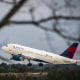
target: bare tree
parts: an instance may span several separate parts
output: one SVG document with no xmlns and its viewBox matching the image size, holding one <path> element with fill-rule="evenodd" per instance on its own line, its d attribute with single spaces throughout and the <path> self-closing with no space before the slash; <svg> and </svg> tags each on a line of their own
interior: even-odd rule
<svg viewBox="0 0 80 80">
<path fill-rule="evenodd" d="M 20 0 L 20 2 L 19 2 L 15 5 L 13 7 L 8 13 L 2 20 L 0 23 L 0 28 L 1 28 L 6 24 L 7 24 L 10 19 L 18 10 L 24 3 L 25 2 L 28 0 Z M 14 0 L 14 4 L 16 1 Z"/>
<path fill-rule="evenodd" d="M 1 0 L 1 1 L 6 3 L 7 4 L 15 4 L 13 7 L 8 13 L 1 21 L 0 24 L 0 28 L 4 27 L 4 25 L 9 24 L 14 24 L 18 25 L 19 24 L 23 24 L 28 25 L 26 24 L 31 24 L 35 25 L 35 27 L 39 28 L 45 31 L 46 31 L 46 38 L 50 47 L 51 48 L 52 48 L 52 44 L 50 44 L 50 38 L 48 33 L 47 35 L 48 30 L 50 32 L 54 32 L 64 39 L 65 41 L 66 39 L 66 41 L 69 45 L 71 41 L 76 41 L 80 42 L 80 35 L 78 31 L 79 36 L 77 37 L 68 35 L 66 35 L 62 32 L 65 32 L 67 34 L 68 32 L 64 29 L 66 28 L 62 28 L 60 23 L 60 19 L 61 21 L 62 19 L 65 20 L 80 20 L 80 14 L 79 16 L 75 16 L 73 15 L 73 11 L 71 11 L 77 7 L 75 6 L 77 5 L 73 4 L 72 3 L 73 0 L 64 0 L 64 4 L 60 5 L 59 4 L 58 2 L 60 1 L 57 2 L 57 0 L 40 0 L 41 4 L 45 5 L 47 8 L 51 10 L 52 14 L 53 15 L 50 15 L 47 17 L 46 18 L 42 17 L 41 19 L 37 20 L 35 18 L 34 13 L 36 9 L 36 8 L 31 6 L 29 10 L 30 14 L 31 14 L 32 20 L 31 21 L 27 20 L 29 21 L 22 21 L 10 20 L 10 19 L 20 8 L 25 3 L 23 2 L 29 1 L 27 0 L 20 0 L 18 3 L 17 0 L 12 0 L 15 2 L 9 2 L 8 0 L 8 2 L 4 0 Z M 57 16 L 57 11 L 59 11 L 63 9 L 65 9 L 68 8 L 69 9 L 70 15 L 60 15 L 62 14 L 58 15 Z M 48 23 L 46 22 L 50 21 L 53 20 L 53 23 L 50 24 L 52 24 L 52 28 L 44 26 L 44 25 L 41 24 L 44 23 Z M 24 7 L 28 7 L 26 6 L 24 5 Z M 80 31 L 80 26 L 79 29 Z M 29 0 L 30 1 L 32 0 Z M 37 5 L 37 2 L 36 3 Z"/>
</svg>

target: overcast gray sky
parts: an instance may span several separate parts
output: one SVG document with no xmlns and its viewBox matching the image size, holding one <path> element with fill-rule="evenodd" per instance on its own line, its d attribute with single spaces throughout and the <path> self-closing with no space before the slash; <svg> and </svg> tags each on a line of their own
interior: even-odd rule
<svg viewBox="0 0 80 80">
<path fill-rule="evenodd" d="M 6 40 L 7 38 L 8 42 L 5 43 L 14 43 L 23 45 L 34 48 L 42 50 L 45 50 L 51 52 L 51 50 L 46 40 L 45 31 L 42 30 L 32 25 L 15 25 L 11 24 L 9 25 L 5 25 L 5 27 L 0 30 L 0 42 L 2 42 Z M 52 52 L 59 54 L 63 52 L 68 46 L 64 40 L 64 39 L 60 37 L 60 36 L 53 32 L 48 32 L 48 33 L 52 38 L 51 43 L 53 46 L 53 50 Z M 64 20 L 60 20 L 62 27 L 66 26 L 65 27 L 65 30 L 67 27 L 67 30 L 71 30 L 69 32 L 72 36 L 72 33 L 74 37 L 74 34 L 77 38 L 77 36 L 78 27 L 80 27 L 80 23 L 79 19 L 78 21 L 73 20 L 71 21 Z M 19 10 L 22 11 L 21 13 L 17 12 L 16 15 L 11 18 L 13 20 L 25 20 L 23 21 L 27 20 L 31 20 L 30 13 L 28 11 L 29 8 L 23 7 Z M 36 21 L 38 18 L 39 20 L 41 16 L 39 15 L 41 14 L 45 17 L 51 15 L 51 11 L 42 4 L 37 8 L 36 9 L 35 13 L 36 17 Z M 5 3 L 0 2 L 0 20 L 2 19 L 7 12 L 11 9 L 12 5 L 8 5 Z M 78 8 L 75 9 L 75 11 L 73 11 L 73 15 L 80 16 L 80 11 L 79 7 L 80 5 L 80 1 L 78 0 L 74 0 L 74 3 L 76 3 Z M 10 57 L 10 55 L 6 53 L 1 50 L 0 51 L 0 55 L 5 57 L 9 59 Z M 66 13 L 64 9 L 61 11 L 57 12 L 57 14 L 61 14 L 63 13 L 65 15 L 69 15 L 68 9 L 65 10 L 67 10 Z M 77 53 L 74 57 L 74 59 L 80 59 L 80 54 L 77 55 Z M 47 24 L 47 26 L 50 26 L 51 25 L 49 21 Z M 78 50 L 80 51 L 80 46 L 79 44 Z M 26 63 L 26 59 L 24 62 L 22 61 L 21 63 Z M 33 4 L 33 6 L 35 6 L 34 2 L 32 2 Z M 46 24 L 47 23 L 43 24 L 46 25 Z M 28 6 L 30 5 L 29 3 Z M 46 12 L 45 10 L 46 8 Z M 68 25 L 65 25 L 66 24 Z"/>
</svg>

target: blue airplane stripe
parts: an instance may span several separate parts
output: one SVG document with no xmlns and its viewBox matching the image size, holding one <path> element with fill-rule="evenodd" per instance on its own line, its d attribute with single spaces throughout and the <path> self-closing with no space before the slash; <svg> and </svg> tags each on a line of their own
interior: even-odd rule
<svg viewBox="0 0 80 80">
<path fill-rule="evenodd" d="M 62 56 L 67 57 L 66 50 L 63 54 L 59 54 Z"/>
<path fill-rule="evenodd" d="M 33 59 L 33 61 L 42 62 L 48 63 L 48 62 L 38 59 L 34 58 L 36 59 Z"/>
</svg>

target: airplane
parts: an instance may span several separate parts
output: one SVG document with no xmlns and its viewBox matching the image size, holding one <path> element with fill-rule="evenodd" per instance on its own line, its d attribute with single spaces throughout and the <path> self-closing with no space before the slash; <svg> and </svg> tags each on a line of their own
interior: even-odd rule
<svg viewBox="0 0 80 80">
<path fill-rule="evenodd" d="M 23 60 L 26 59 L 29 61 L 28 66 L 32 66 L 32 63 L 30 62 L 31 60 L 39 62 L 39 66 L 43 66 L 43 61 L 44 63 L 59 64 L 75 64 L 80 61 L 80 60 L 74 60 L 73 57 L 77 48 L 78 44 L 79 43 L 74 43 L 69 47 L 61 54 L 60 55 L 49 52 L 47 52 L 42 50 L 34 49 L 29 47 L 21 46 L 23 45 L 13 44 L 7 44 L 7 45 L 2 47 L 2 50 L 12 55 L 11 61 L 12 60 L 21 61 L 25 61 Z"/>
</svg>

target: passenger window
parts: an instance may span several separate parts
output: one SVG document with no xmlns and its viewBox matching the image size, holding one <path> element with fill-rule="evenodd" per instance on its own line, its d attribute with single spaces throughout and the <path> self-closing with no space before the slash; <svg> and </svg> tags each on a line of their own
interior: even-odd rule
<svg viewBox="0 0 80 80">
<path fill-rule="evenodd" d="M 8 47 L 8 45 L 5 46 Z"/>
</svg>

